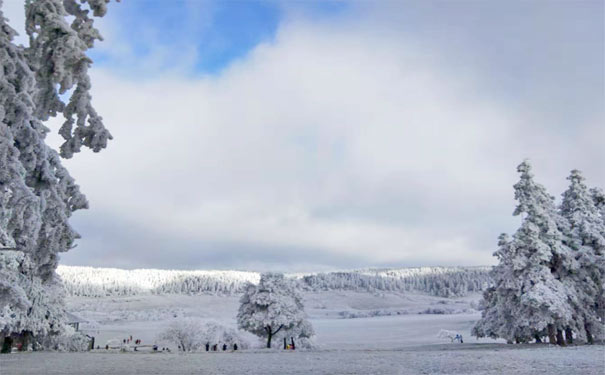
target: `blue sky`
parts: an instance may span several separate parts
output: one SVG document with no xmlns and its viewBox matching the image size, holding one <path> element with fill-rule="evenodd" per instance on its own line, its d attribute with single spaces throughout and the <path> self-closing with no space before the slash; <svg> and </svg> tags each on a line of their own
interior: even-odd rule
<svg viewBox="0 0 605 375">
<path fill-rule="evenodd" d="M 547 2 L 521 1 L 252 2 L 158 1 L 127 0 L 110 4 L 108 14 L 96 23 L 106 39 L 92 50 L 93 103 L 115 138 L 100 155 L 85 151 L 65 163 L 90 200 L 90 209 L 75 214 L 71 223 L 82 235 L 78 248 L 61 256 L 64 264 L 133 268 L 235 269 L 305 271 L 359 267 L 492 264 L 498 234 L 517 229 L 512 186 L 517 180 L 516 166 L 526 157 L 532 161 L 537 179 L 557 198 L 565 190 L 570 169 L 583 169 L 589 185 L 605 187 L 603 140 L 605 136 L 604 11 L 602 1 Z M 22 16 L 18 0 L 5 0 L 5 13 L 16 26 Z M 49 143 L 58 147 L 60 119 L 50 121 Z"/>
<path fill-rule="evenodd" d="M 142 59 L 148 58 L 158 46 L 175 52 L 174 58 L 179 58 L 179 49 L 195 49 L 189 69 L 191 74 L 202 75 L 217 74 L 235 60 L 244 58 L 248 52 L 261 43 L 271 43 L 281 22 L 294 12 L 300 15 L 317 19 L 326 18 L 345 12 L 350 5 L 343 1 L 307 2 L 249 1 L 220 1 L 186 0 L 167 1 L 155 0 L 133 0 L 112 8 L 111 27 L 129 47 L 137 58 Z M 109 67 L 116 70 L 133 69 L 123 66 L 120 56 L 113 55 L 104 50 L 92 50 L 91 55 L 97 66 Z M 170 70 L 172 60 L 168 58 L 162 62 L 161 70 Z"/>
</svg>

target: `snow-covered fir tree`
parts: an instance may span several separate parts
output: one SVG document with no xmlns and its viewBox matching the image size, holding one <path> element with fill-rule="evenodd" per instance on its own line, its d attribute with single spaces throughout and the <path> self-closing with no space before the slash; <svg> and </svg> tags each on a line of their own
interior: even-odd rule
<svg viewBox="0 0 605 375">
<path fill-rule="evenodd" d="M 87 207 L 88 202 L 68 172 L 62 165 L 60 155 L 69 159 L 84 146 L 99 152 L 111 137 L 91 104 L 89 67 L 92 62 L 86 55 L 86 51 L 101 37 L 93 25 L 91 14 L 98 17 L 105 15 L 107 0 L 33 0 L 25 2 L 26 30 L 29 37 L 29 47 L 17 45 L 12 41 L 16 33 L 9 25 L 1 12 L 2 5 L 0 1 L 0 248 L 13 249 L 24 254 L 18 267 L 3 266 L 3 272 L 13 275 L 6 278 L 0 293 L 0 315 L 0 338 L 14 334 L 33 336 L 38 343 L 47 343 L 49 336 L 63 332 L 62 317 L 61 289 L 56 274 L 59 253 L 71 249 L 78 235 L 68 222 L 72 212 Z M 45 143 L 45 137 L 50 130 L 42 122 L 62 113 L 66 120 L 59 132 L 65 141 L 60 149 L 60 154 Z M 8 305 L 8 314 L 6 301 L 18 296 L 23 302 Z M 73 89 L 66 105 L 60 97 Z M 28 281 L 24 284 L 5 282 L 18 279 Z"/>
<path fill-rule="evenodd" d="M 573 258 L 569 261 L 562 263 L 560 273 L 562 278 L 569 288 L 573 290 L 576 296 L 573 324 L 566 328 L 568 342 L 573 340 L 572 332 L 591 343 L 595 334 L 600 335 L 605 318 L 605 300 L 603 287 L 605 272 L 605 222 L 599 211 L 591 194 L 580 171 L 572 170 L 568 179 L 571 185 L 562 195 L 562 202 L 560 208 L 560 213 L 567 222 L 564 232 L 564 242 L 571 249 Z"/>
<path fill-rule="evenodd" d="M 513 263 L 515 254 L 512 242 L 510 237 L 504 233 L 499 236 L 498 249 L 493 255 L 500 261 L 491 271 L 490 274 L 493 284 L 484 292 L 483 299 L 480 304 L 480 308 L 483 312 L 482 319 L 477 323 L 473 329 L 472 334 L 479 337 L 506 338 L 508 342 L 512 342 L 519 336 L 518 327 L 514 313 L 514 308 L 519 302 L 519 298 L 520 280 L 515 277 Z"/>
<path fill-rule="evenodd" d="M 605 192 L 600 188 L 595 188 L 597 187 L 590 189 L 591 196 L 594 203 L 602 219 L 605 220 Z"/>
<path fill-rule="evenodd" d="M 510 242 L 501 240 L 501 249 L 500 264 L 493 269 L 496 283 L 485 295 L 485 308 L 474 332 L 478 336 L 504 337 L 508 341 L 526 342 L 547 334 L 551 343 L 563 344 L 563 330 L 574 322 L 574 306 L 577 302 L 574 290 L 560 279 L 559 269 L 572 259 L 571 250 L 563 243 L 561 229 L 565 222 L 557 212 L 553 197 L 549 195 L 544 187 L 534 181 L 529 162 L 525 161 L 518 166 L 520 181 L 514 185 L 517 206 L 513 214 L 522 216 L 522 223 Z M 498 313 L 503 309 L 511 308 L 510 313 Z M 508 307 L 503 306 L 514 301 L 518 302 Z"/>
<path fill-rule="evenodd" d="M 293 282 L 285 278 L 283 274 L 275 273 L 263 273 L 258 284 L 248 284 L 240 300 L 240 307 L 237 315 L 238 327 L 267 340 L 266 348 L 271 348 L 273 338 L 280 333 L 286 332 L 295 339 L 301 338 L 307 340 L 314 334 L 311 324 L 307 320 L 301 296 Z"/>
</svg>

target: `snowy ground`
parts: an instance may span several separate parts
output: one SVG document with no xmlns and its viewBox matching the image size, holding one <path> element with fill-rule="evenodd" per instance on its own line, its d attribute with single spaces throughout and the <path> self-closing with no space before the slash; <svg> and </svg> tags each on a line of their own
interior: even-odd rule
<svg viewBox="0 0 605 375">
<path fill-rule="evenodd" d="M 482 374 L 486 375 L 493 374 L 589 374 L 602 375 L 604 371 L 604 351 L 602 346 L 561 348 L 542 346 L 523 347 L 503 344 L 474 344 L 432 345 L 393 350 L 326 350 L 307 352 L 270 352 L 254 351 L 231 353 L 154 354 L 136 353 L 121 354 L 91 353 L 28 353 L 3 356 L 0 360 L 1 374 L 198 374 L 348 374 Z"/>
<path fill-rule="evenodd" d="M 446 299 L 416 294 L 378 294 L 331 291 L 304 295 L 307 309 L 317 334 L 318 350 L 305 352 L 255 350 L 221 353 L 123 353 L 100 350 L 87 353 L 28 353 L 0 356 L 0 374 L 249 374 L 521 374 L 538 373 L 561 374 L 605 374 L 605 351 L 603 346 L 558 348 L 545 345 L 517 346 L 491 340 L 476 340 L 470 336 L 470 331 L 479 314 L 472 308 L 478 299 L 478 295 L 457 299 Z M 72 298 L 67 305 L 71 311 L 94 322 L 86 326 L 86 332 L 96 337 L 100 346 L 110 339 L 120 339 L 132 335 L 146 343 L 154 343 L 157 333 L 173 320 L 190 316 L 234 326 L 238 303 L 237 297 L 165 295 L 161 296 L 144 296 L 100 299 Z M 465 338 L 465 344 L 452 343 L 436 336 L 440 328 L 460 332 Z M 252 343 L 257 343 L 253 336 L 248 336 Z"/>
</svg>

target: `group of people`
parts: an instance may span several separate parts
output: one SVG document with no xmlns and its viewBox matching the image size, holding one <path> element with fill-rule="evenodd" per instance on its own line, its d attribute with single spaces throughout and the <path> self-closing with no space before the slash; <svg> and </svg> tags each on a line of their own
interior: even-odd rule
<svg viewBox="0 0 605 375">
<path fill-rule="evenodd" d="M 131 334 L 128 338 L 123 339 L 123 344 L 130 344 L 133 340 L 133 338 Z M 140 345 L 142 341 L 141 339 L 135 339 L 134 342 L 135 345 Z"/>
<path fill-rule="evenodd" d="M 218 351 L 218 344 L 215 344 L 211 346 L 209 342 L 207 342 L 205 346 L 206 352 L 209 352 L 211 348 L 212 350 L 213 351 Z M 222 346 L 222 351 L 226 351 L 228 348 L 227 344 L 225 342 Z M 237 343 L 234 343 L 233 346 L 233 351 L 237 351 L 238 350 L 238 346 Z"/>
<path fill-rule="evenodd" d="M 296 348 L 295 343 L 293 337 L 291 337 L 291 342 L 289 345 L 287 342 L 287 338 L 284 337 L 283 340 L 283 346 L 284 350 L 295 350 Z"/>
</svg>

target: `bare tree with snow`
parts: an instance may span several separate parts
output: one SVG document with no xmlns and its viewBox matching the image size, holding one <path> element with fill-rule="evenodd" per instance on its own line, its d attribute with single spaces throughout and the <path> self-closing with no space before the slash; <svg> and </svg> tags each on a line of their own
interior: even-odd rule
<svg viewBox="0 0 605 375">
<path fill-rule="evenodd" d="M 271 348 L 272 340 L 276 335 L 283 331 L 288 332 L 295 338 L 313 336 L 312 325 L 307 321 L 301 296 L 292 281 L 286 279 L 283 274 L 275 273 L 263 273 L 258 285 L 248 284 L 240 300 L 240 307 L 237 315 L 238 327 L 267 340 L 266 348 Z"/>
</svg>

